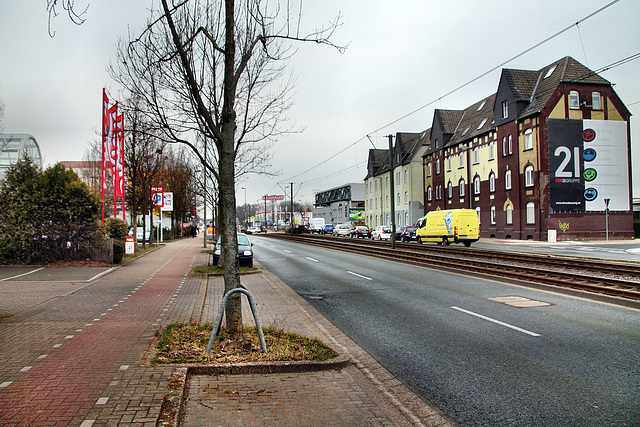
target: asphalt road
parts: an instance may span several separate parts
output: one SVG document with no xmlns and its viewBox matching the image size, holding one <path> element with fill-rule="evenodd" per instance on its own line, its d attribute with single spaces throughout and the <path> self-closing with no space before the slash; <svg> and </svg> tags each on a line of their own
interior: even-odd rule
<svg viewBox="0 0 640 427">
<path fill-rule="evenodd" d="M 256 259 L 290 286 L 406 384 L 455 423 L 466 426 L 509 425 L 582 426 L 611 426 L 640 425 L 640 311 L 473 277 L 448 273 L 257 236 L 253 236 Z M 516 307 L 505 303 L 515 300 L 490 300 L 490 298 L 520 297 L 514 301 L 530 306 Z"/>
</svg>

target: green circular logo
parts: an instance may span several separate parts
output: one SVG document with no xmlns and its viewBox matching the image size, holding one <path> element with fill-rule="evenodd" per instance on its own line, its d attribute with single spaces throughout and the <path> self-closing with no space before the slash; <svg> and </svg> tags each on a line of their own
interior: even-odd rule
<svg viewBox="0 0 640 427">
<path fill-rule="evenodd" d="M 584 170 L 583 176 L 585 180 L 590 182 L 591 181 L 595 180 L 597 176 L 597 171 L 593 168 L 589 168 Z"/>
</svg>

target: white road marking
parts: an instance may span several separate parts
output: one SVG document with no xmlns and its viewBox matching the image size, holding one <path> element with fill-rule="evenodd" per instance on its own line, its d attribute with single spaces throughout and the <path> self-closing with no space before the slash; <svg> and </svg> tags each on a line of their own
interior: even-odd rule
<svg viewBox="0 0 640 427">
<path fill-rule="evenodd" d="M 293 253 L 289 250 L 286 250 L 285 248 L 284 252 L 289 253 Z"/>
<path fill-rule="evenodd" d="M 523 333 L 527 334 L 531 336 L 538 337 L 542 335 L 508 324 L 500 321 L 489 317 L 485 316 L 454 306 L 451 307 L 451 308 L 470 315 L 492 322 Z"/>
<path fill-rule="evenodd" d="M 305 258 L 314 262 L 320 262 L 317 260 L 309 257 L 305 257 Z"/>
<path fill-rule="evenodd" d="M 13 279 L 31 274 L 44 269 L 44 267 L 42 267 L 25 273 L 10 277 L 0 280 L 1 281 L 7 281 Z"/>
<path fill-rule="evenodd" d="M 373 279 L 356 273 L 349 271 L 347 271 L 347 273 L 364 279 L 369 280 L 373 280 Z"/>
</svg>

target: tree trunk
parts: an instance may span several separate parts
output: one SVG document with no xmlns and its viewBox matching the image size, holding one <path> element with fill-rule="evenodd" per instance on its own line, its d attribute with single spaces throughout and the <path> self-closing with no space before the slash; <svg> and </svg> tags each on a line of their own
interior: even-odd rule
<svg viewBox="0 0 640 427">
<path fill-rule="evenodd" d="M 230 290 L 240 287 L 239 265 L 237 243 L 235 187 L 235 134 L 237 126 L 236 122 L 235 103 L 237 82 L 234 74 L 235 70 L 235 63 L 234 0 L 225 0 L 225 61 L 224 84 L 224 101 L 221 120 L 221 131 L 222 139 L 219 145 L 219 178 L 220 228 L 222 232 L 222 263 L 224 270 L 225 294 Z M 235 294 L 228 301 L 225 311 L 227 328 L 231 336 L 238 339 L 241 334 L 242 323 L 241 294 Z"/>
</svg>

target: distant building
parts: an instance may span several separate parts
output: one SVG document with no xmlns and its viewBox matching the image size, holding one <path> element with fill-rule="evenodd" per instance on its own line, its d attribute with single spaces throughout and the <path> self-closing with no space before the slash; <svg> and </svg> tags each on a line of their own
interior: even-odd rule
<svg viewBox="0 0 640 427">
<path fill-rule="evenodd" d="M 96 192 L 100 192 L 101 176 L 101 161 L 63 161 L 59 163 L 67 168 L 72 170 L 77 174 L 79 178 Z"/>
<path fill-rule="evenodd" d="M 312 212 L 313 218 L 324 218 L 326 223 L 340 224 L 340 223 L 365 224 L 364 183 L 351 183 L 343 186 L 316 193 L 315 198 L 314 208 Z"/>
<path fill-rule="evenodd" d="M 10 167 L 26 156 L 30 158 L 38 168 L 42 169 L 42 158 L 40 149 L 34 137 L 28 134 L 0 134 L 0 180 L 4 179 L 6 173 Z"/>
</svg>

